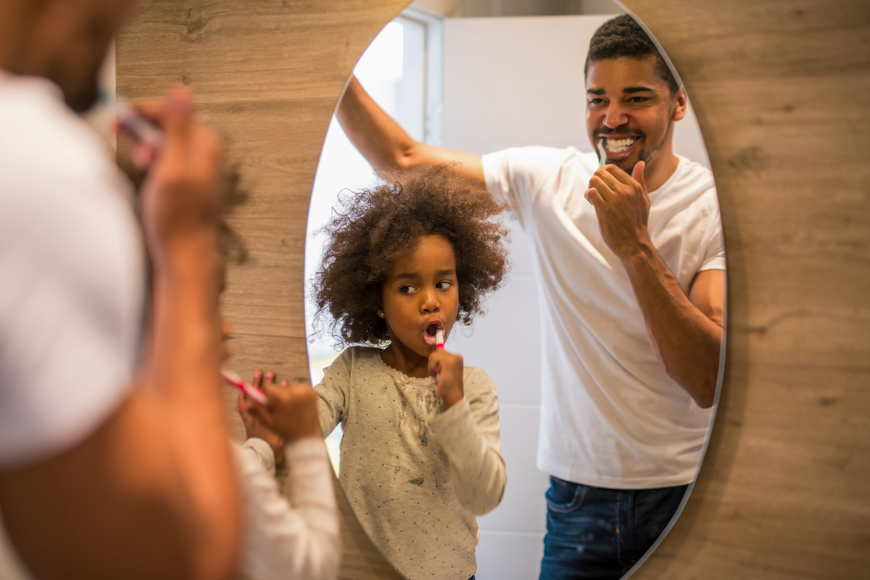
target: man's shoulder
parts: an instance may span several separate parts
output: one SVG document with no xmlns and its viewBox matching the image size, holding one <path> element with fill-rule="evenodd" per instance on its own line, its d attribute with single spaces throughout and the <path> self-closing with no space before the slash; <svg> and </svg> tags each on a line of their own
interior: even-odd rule
<svg viewBox="0 0 870 580">
<path fill-rule="evenodd" d="M 112 160 L 109 149 L 86 123 L 66 107 L 55 87 L 43 79 L 28 78 L 18 79 L 6 73 L 0 74 L 0 145 L 0 172 L 3 184 L 0 197 L 8 210 L 6 219 L 43 219 L 49 215 L 58 214 L 58 220 L 67 221 L 76 218 L 103 219 L 107 211 L 113 214 L 128 213 L 132 190 L 130 185 Z"/>
<path fill-rule="evenodd" d="M 668 204 L 681 206 L 690 205 L 695 205 L 699 202 L 708 205 L 714 205 L 718 207 L 718 202 L 713 174 L 709 168 L 702 164 L 679 155 L 679 164 L 673 175 L 655 192 L 651 192 L 651 195 L 657 197 L 663 203 L 666 199 Z"/>
<path fill-rule="evenodd" d="M 59 89 L 47 80 L 33 77 L 18 77 L 0 71 L 0 124 L 4 129 L 0 134 L 0 161 L 3 165 L 5 178 L 15 173 L 24 173 L 29 180 L 38 182 L 53 178 L 67 181 L 81 179 L 89 180 L 106 177 L 107 172 L 116 172 L 107 147 L 87 124 L 64 104 Z"/>
<path fill-rule="evenodd" d="M 571 161 L 584 159 L 590 156 L 594 157 L 594 153 L 584 153 L 573 147 L 557 147 L 534 145 L 529 146 L 511 147 L 486 154 L 484 157 L 517 159 L 542 163 L 547 163 L 555 165 Z"/>
<path fill-rule="evenodd" d="M 549 176 L 556 174 L 564 175 L 574 175 L 580 178 L 587 178 L 594 172 L 598 165 L 596 154 L 583 152 L 573 147 L 524 146 L 504 149 L 483 156 L 485 170 L 496 171 L 509 171 L 515 174 L 536 175 L 540 177 Z"/>
<path fill-rule="evenodd" d="M 675 175 L 675 182 L 682 188 L 691 188 L 699 191 L 715 190 L 715 183 L 712 171 L 706 166 L 696 161 L 678 155 L 679 163 L 677 171 Z"/>
</svg>

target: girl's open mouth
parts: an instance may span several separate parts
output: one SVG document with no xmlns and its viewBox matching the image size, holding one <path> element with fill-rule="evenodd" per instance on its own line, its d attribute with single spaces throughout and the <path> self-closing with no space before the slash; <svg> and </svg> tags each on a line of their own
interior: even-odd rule
<svg viewBox="0 0 870 580">
<path fill-rule="evenodd" d="M 443 331 L 443 327 L 441 323 L 437 321 L 434 321 L 429 323 L 426 327 L 423 332 L 423 338 L 427 345 L 436 346 L 436 334 L 439 329 Z"/>
</svg>

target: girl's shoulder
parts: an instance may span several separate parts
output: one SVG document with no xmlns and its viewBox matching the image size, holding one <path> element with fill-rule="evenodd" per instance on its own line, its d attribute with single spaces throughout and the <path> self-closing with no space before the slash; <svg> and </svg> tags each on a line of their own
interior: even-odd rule
<svg viewBox="0 0 870 580">
<path fill-rule="evenodd" d="M 463 373 L 464 381 L 464 385 L 466 392 L 495 392 L 495 386 L 492 380 L 486 372 L 480 367 L 472 367 L 466 366 Z"/>
<path fill-rule="evenodd" d="M 347 347 L 338 355 L 330 366 L 331 367 L 335 365 L 348 367 L 352 367 L 359 363 L 373 360 L 380 355 L 381 349 L 376 347 L 355 345 Z"/>
</svg>

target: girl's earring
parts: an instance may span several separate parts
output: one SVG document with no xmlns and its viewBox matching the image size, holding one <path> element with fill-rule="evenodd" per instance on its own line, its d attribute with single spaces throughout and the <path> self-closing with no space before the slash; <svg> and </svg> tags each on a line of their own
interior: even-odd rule
<svg viewBox="0 0 870 580">
<path fill-rule="evenodd" d="M 384 312 L 382 310 L 378 310 L 377 313 L 378 316 L 382 318 L 384 318 Z"/>
</svg>

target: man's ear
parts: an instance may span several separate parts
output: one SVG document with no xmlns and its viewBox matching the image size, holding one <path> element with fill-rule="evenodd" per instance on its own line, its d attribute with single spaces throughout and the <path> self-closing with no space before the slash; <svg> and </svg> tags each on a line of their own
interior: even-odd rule
<svg viewBox="0 0 870 580">
<path fill-rule="evenodd" d="M 683 119 L 686 113 L 688 100 L 687 94 L 683 86 L 680 86 L 674 98 L 674 103 L 671 117 L 672 121 L 678 121 Z"/>
</svg>

